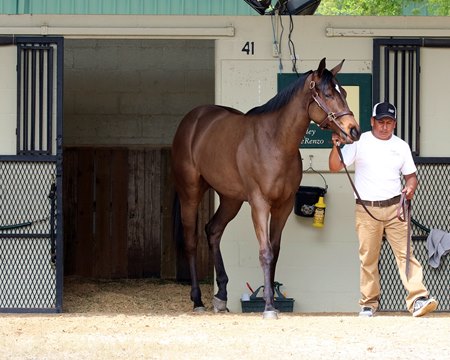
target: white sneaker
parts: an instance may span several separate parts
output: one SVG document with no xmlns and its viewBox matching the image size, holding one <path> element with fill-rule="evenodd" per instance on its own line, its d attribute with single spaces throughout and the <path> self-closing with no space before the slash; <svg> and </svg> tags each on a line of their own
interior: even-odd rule
<svg viewBox="0 0 450 360">
<path fill-rule="evenodd" d="M 359 311 L 359 316 L 362 317 L 373 317 L 375 312 L 371 307 L 362 307 L 360 313 Z"/>
<path fill-rule="evenodd" d="M 415 300 L 413 309 L 413 314 L 411 314 L 415 317 L 419 317 L 427 314 L 433 311 L 437 308 L 438 303 L 437 302 L 434 298 L 426 298 L 422 297 Z"/>
</svg>

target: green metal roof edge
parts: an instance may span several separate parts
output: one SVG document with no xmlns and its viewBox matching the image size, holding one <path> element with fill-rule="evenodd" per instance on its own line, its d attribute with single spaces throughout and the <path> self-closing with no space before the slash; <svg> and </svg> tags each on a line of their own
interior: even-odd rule
<svg viewBox="0 0 450 360">
<path fill-rule="evenodd" d="M 233 16 L 248 15 L 258 15 L 244 0 L 0 0 L 0 14 L 36 14 L 93 15 L 229 15 Z"/>
</svg>

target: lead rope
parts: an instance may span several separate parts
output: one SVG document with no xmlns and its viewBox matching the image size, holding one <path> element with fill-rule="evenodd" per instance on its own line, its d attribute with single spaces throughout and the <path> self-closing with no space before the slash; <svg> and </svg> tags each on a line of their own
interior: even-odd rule
<svg viewBox="0 0 450 360">
<path fill-rule="evenodd" d="M 364 203 L 363 203 L 361 198 L 352 179 L 351 178 L 343 158 L 340 146 L 336 144 L 336 146 L 340 160 L 345 170 L 346 174 L 355 193 L 365 211 L 375 220 L 381 222 L 386 221 L 390 221 L 396 218 L 403 222 L 407 221 L 407 238 L 406 261 L 406 266 L 405 271 L 406 279 L 409 280 L 410 258 L 411 234 L 411 201 L 406 199 L 406 195 L 402 192 L 400 200 L 397 209 L 397 215 L 389 219 L 385 220 L 381 220 L 377 218 L 369 211 Z"/>
<path fill-rule="evenodd" d="M 406 261 L 405 274 L 407 280 L 409 279 L 410 259 L 411 237 L 411 201 L 405 198 L 405 193 L 402 194 L 399 205 L 397 211 L 397 216 L 400 221 L 407 221 L 407 238 Z"/>
</svg>

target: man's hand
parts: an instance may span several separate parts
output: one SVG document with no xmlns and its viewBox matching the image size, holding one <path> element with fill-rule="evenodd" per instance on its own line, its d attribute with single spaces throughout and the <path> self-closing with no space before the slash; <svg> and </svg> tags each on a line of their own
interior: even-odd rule
<svg viewBox="0 0 450 360">
<path fill-rule="evenodd" d="M 331 140 L 332 138 L 332 142 L 334 146 L 340 146 L 341 142 L 341 140 L 339 136 L 335 133 L 333 131 L 332 135 Z"/>
<path fill-rule="evenodd" d="M 413 174 L 405 175 L 404 177 L 406 181 L 405 182 L 405 186 L 402 191 L 402 193 L 405 193 L 405 196 L 407 200 L 411 200 L 413 197 L 418 184 L 418 179 L 417 181 L 416 173 L 411 173 Z"/>
</svg>

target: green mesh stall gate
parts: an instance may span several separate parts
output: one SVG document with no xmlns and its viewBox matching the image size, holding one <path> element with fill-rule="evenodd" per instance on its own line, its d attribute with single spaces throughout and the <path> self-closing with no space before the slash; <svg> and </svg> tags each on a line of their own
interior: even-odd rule
<svg viewBox="0 0 450 360">
<path fill-rule="evenodd" d="M 62 312 L 63 259 L 62 240 L 62 108 L 63 38 L 15 37 L 0 37 L 0 46 L 8 46 L 12 50 L 17 49 L 17 62 L 11 71 L 17 72 L 17 107 L 16 122 L 4 128 L 11 131 L 0 135 L 16 147 L 2 147 L 3 151 L 0 156 L 0 312 Z M 2 120 L 7 123 L 12 117 L 6 114 Z"/>
<path fill-rule="evenodd" d="M 416 163 L 418 170 L 417 174 L 419 183 L 412 205 L 412 230 L 414 254 L 423 267 L 424 282 L 431 295 L 437 299 L 439 303 L 437 311 L 450 312 L 450 255 L 442 257 L 438 268 L 434 268 L 428 265 L 428 252 L 426 240 L 430 229 L 439 229 L 450 233 L 450 218 L 449 214 L 450 204 L 450 189 L 447 182 L 450 177 L 450 158 L 417 158 Z M 405 300 L 406 293 L 399 277 L 396 263 L 388 242 L 384 239 L 379 266 L 381 281 L 380 311 L 406 311 Z"/>
</svg>

